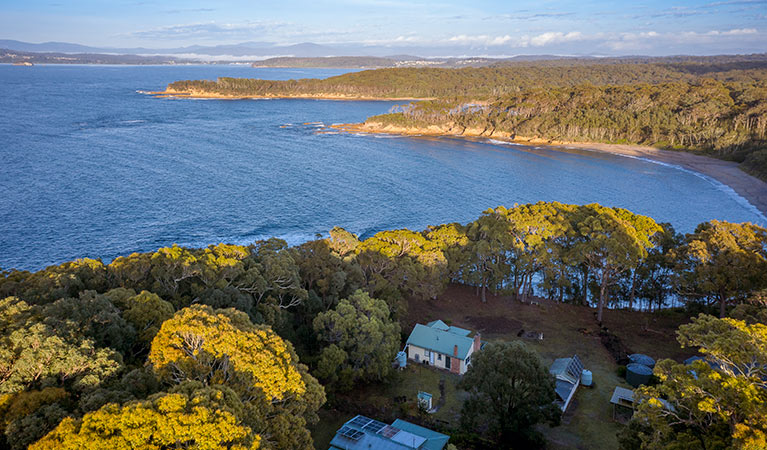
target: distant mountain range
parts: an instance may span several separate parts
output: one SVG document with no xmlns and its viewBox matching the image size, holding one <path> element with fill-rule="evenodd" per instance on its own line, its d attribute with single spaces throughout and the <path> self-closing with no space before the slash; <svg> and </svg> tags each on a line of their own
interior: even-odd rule
<svg viewBox="0 0 767 450">
<path fill-rule="evenodd" d="M 466 48 L 463 54 L 484 56 L 466 56 L 458 57 L 440 56 L 439 49 L 428 47 L 405 47 L 371 46 L 356 44 L 323 45 L 308 42 L 290 45 L 279 45 L 268 42 L 244 42 L 239 44 L 208 46 L 196 45 L 172 48 L 135 48 L 95 47 L 63 42 L 30 43 L 14 40 L 0 40 L 0 63 L 24 62 L 58 64 L 172 64 L 227 63 L 235 62 L 252 63 L 254 67 L 325 67 L 348 68 L 417 67 L 477 67 L 493 65 L 501 66 L 523 62 L 556 60 L 600 62 L 683 62 L 689 60 L 714 59 L 719 57 L 673 56 L 662 57 L 628 56 L 602 58 L 591 55 L 570 56 L 554 55 L 519 55 L 515 56 L 489 55 L 483 47 Z M 737 58 L 740 62 L 748 60 L 763 62 L 767 56 L 763 53 L 750 55 L 729 55 Z"/>
<path fill-rule="evenodd" d="M 254 60 L 277 57 L 297 57 L 302 58 L 356 56 L 379 57 L 397 60 L 418 58 L 465 59 L 475 58 L 472 56 L 449 56 L 457 51 L 461 55 L 484 55 L 490 58 L 507 58 L 511 55 L 494 54 L 492 49 L 486 47 L 446 48 L 408 46 L 399 47 L 375 45 L 352 44 L 325 45 L 308 42 L 289 45 L 280 45 L 269 42 L 245 42 L 236 44 L 208 46 L 197 45 L 169 48 L 146 48 L 96 47 L 64 42 L 29 43 L 15 40 L 0 40 L 0 48 L 23 52 L 124 54 L 141 55 L 161 55 L 203 60 Z M 556 59 L 562 57 L 551 55 L 522 55 L 514 58 L 527 60 L 544 59 Z"/>
<path fill-rule="evenodd" d="M 30 43 L 13 40 L 0 40 L 0 48 L 26 52 L 84 53 L 119 54 L 154 55 L 186 55 L 248 57 L 286 56 L 307 57 L 360 55 L 359 49 L 342 49 L 311 43 L 302 43 L 290 45 L 278 45 L 267 42 L 250 42 L 228 45 L 204 46 L 198 45 L 170 48 L 150 48 L 138 47 L 134 48 L 96 47 L 60 42 Z"/>
</svg>

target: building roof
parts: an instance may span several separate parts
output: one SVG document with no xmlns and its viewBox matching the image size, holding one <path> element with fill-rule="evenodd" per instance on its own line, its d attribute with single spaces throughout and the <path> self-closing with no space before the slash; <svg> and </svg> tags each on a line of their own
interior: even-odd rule
<svg viewBox="0 0 767 450">
<path fill-rule="evenodd" d="M 397 418 L 391 425 L 402 430 L 425 438 L 425 443 L 419 448 L 425 450 L 442 450 L 449 441 L 450 437 L 446 435 L 411 423 Z"/>
<path fill-rule="evenodd" d="M 610 402 L 613 404 L 626 407 L 633 408 L 634 402 L 634 391 L 630 389 L 625 388 L 618 386 L 616 386 L 611 398 Z M 670 411 L 676 411 L 673 405 L 670 404 L 667 400 L 658 398 L 658 401 L 662 404 L 664 408 Z"/>
<path fill-rule="evenodd" d="M 568 382 L 572 384 L 576 384 L 580 380 L 584 366 L 576 354 L 572 358 L 562 358 L 556 359 L 550 368 L 550 372 L 556 379 Z"/>
<path fill-rule="evenodd" d="M 468 357 L 470 351 L 474 343 L 474 339 L 467 336 L 471 331 L 456 327 L 449 327 L 441 320 L 430 322 L 429 325 L 416 324 L 407 341 L 407 345 L 412 345 L 454 357 L 454 350 L 457 345 L 458 350 L 457 358 L 464 360 Z"/>
<path fill-rule="evenodd" d="M 331 449 L 354 450 L 358 449 L 373 450 L 442 450 L 448 441 L 449 436 L 421 427 L 399 419 L 390 425 L 359 415 L 343 424 L 331 441 Z"/>
<path fill-rule="evenodd" d="M 562 358 L 556 359 L 550 368 L 550 372 L 555 378 L 555 390 L 559 399 L 558 403 L 563 410 L 567 407 L 567 402 L 570 397 L 579 384 L 584 366 L 576 354 L 570 358 Z"/>
<path fill-rule="evenodd" d="M 633 390 L 625 388 L 618 386 L 616 386 L 611 398 L 610 402 L 620 406 L 633 407 Z"/>
<path fill-rule="evenodd" d="M 427 326 L 441 330 L 446 331 L 463 336 L 467 336 L 471 334 L 471 330 L 469 330 L 454 326 L 449 326 L 440 320 L 436 320 L 431 322 L 427 323 Z"/>
</svg>

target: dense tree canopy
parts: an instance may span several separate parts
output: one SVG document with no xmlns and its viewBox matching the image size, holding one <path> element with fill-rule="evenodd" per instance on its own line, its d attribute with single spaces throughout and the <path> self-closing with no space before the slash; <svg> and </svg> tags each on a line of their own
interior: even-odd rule
<svg viewBox="0 0 767 450">
<path fill-rule="evenodd" d="M 559 424 L 560 411 L 554 403 L 556 398 L 554 379 L 542 362 L 536 352 L 527 348 L 522 342 L 489 343 L 479 352 L 473 356 L 471 365 L 461 381 L 460 387 L 468 391 L 470 396 L 463 406 L 462 417 L 465 426 L 474 430 L 481 424 L 487 424 L 490 430 L 500 442 L 506 443 L 530 441 L 534 432 L 531 427 L 540 422 L 547 421 L 553 424 Z"/>
<path fill-rule="evenodd" d="M 721 318 L 726 315 L 728 305 L 736 301 L 744 301 L 750 292 L 767 287 L 767 229 L 751 224 L 735 224 L 713 220 L 697 227 L 695 233 L 687 237 L 687 242 L 678 249 L 678 274 L 682 295 L 694 297 L 710 298 L 719 304 Z"/>
<path fill-rule="evenodd" d="M 181 392 L 159 394 L 148 399 L 123 405 L 109 404 L 94 412 L 86 414 L 82 419 L 65 418 L 52 432 L 28 448 L 32 450 L 77 449 L 118 450 L 139 448 L 146 449 L 158 449 L 177 448 L 201 450 L 211 450 L 225 448 L 235 450 L 260 449 L 260 437 L 248 427 L 243 425 L 237 416 L 242 413 L 242 404 L 235 393 L 224 387 L 198 389 L 190 394 Z"/>
<path fill-rule="evenodd" d="M 751 224 L 705 223 L 685 237 L 669 226 L 619 208 L 543 202 L 488 209 L 474 222 L 434 226 L 422 231 L 382 231 L 364 240 L 338 227 L 329 235 L 291 248 L 276 238 L 244 246 L 221 244 L 200 249 L 174 246 L 118 258 L 107 265 L 98 260 L 78 260 L 35 271 L 0 271 L 0 447 L 21 450 L 38 441 L 39 448 L 76 446 L 82 441 L 118 446 L 148 432 L 146 446 L 202 448 L 206 445 L 310 449 L 313 445 L 309 429 L 326 397 L 323 388 L 310 372 L 327 383 L 336 405 L 344 390 L 360 382 L 387 383 L 408 305 L 438 309 L 448 281 L 472 286 L 487 301 L 487 291 L 526 301 L 533 295 L 595 307 L 663 308 L 670 299 L 685 301 L 693 311 L 717 304 L 735 320 L 697 319 L 698 328 L 683 328 L 679 335 L 684 345 L 699 347 L 713 365 L 694 365 L 696 377 L 689 377 L 689 369 L 666 362 L 657 365 L 662 382 L 651 394 L 675 402 L 684 422 L 675 422 L 661 410 L 647 410 L 648 424 L 633 422 L 628 442 L 649 447 L 705 439 L 724 445 L 760 446 L 763 364 L 764 344 L 760 342 L 767 302 L 765 229 Z M 473 360 L 475 374 L 488 365 L 484 376 L 466 375 L 472 395 L 464 417 L 487 419 L 491 429 L 465 425 L 496 439 L 548 419 L 548 381 L 533 388 L 524 379 L 549 376 L 532 353 L 519 347 L 489 347 Z M 211 426 L 206 442 L 192 430 L 181 431 L 184 442 L 171 441 L 157 427 L 183 427 L 187 418 Z M 165 401 L 177 406 L 161 419 L 158 410 Z M 676 394 L 692 386 L 702 397 Z M 509 408 L 499 411 L 490 399 L 502 399 Z M 717 398 L 715 407 L 706 406 L 705 398 Z"/>
<path fill-rule="evenodd" d="M 383 300 L 372 298 L 364 291 L 358 290 L 347 299 L 342 299 L 334 310 L 319 314 L 314 320 L 314 328 L 319 339 L 326 345 L 322 350 L 316 374 L 320 377 L 333 383 L 338 390 L 350 389 L 356 381 L 370 381 L 381 380 L 391 372 L 393 359 L 400 347 L 400 324 L 392 321 L 389 309 Z"/>
<path fill-rule="evenodd" d="M 622 435 L 622 442 L 628 448 L 680 448 L 699 449 L 730 448 L 753 449 L 764 448 L 767 443 L 767 346 L 767 325 L 761 323 L 749 324 L 735 319 L 720 319 L 701 314 L 689 324 L 679 327 L 679 341 L 683 346 L 698 347 L 705 358 L 688 366 L 669 360 L 661 361 L 654 370 L 662 382 L 657 386 L 643 387 L 636 391 L 635 397 L 639 406 L 632 421 L 632 426 Z"/>
</svg>

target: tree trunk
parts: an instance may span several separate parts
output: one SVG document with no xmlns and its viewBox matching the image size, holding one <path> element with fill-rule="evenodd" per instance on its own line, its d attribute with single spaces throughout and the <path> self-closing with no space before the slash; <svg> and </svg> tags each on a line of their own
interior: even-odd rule
<svg viewBox="0 0 767 450">
<path fill-rule="evenodd" d="M 587 266 L 584 272 L 584 274 L 582 292 L 582 296 L 583 305 L 587 305 L 588 303 L 588 281 L 589 271 Z"/>
<path fill-rule="evenodd" d="M 607 292 L 607 275 L 604 269 L 602 271 L 600 291 L 600 296 L 598 304 L 597 321 L 601 327 L 602 322 L 603 312 L 604 305 Z"/>
<path fill-rule="evenodd" d="M 633 310 L 633 305 L 635 298 L 635 294 L 637 275 L 637 271 L 635 268 L 632 272 L 632 280 L 630 293 L 629 300 L 629 310 Z"/>
<path fill-rule="evenodd" d="M 486 284 L 483 279 L 481 289 L 481 299 L 482 303 L 487 303 L 486 294 L 487 287 L 486 289 Z"/>
<path fill-rule="evenodd" d="M 720 293 L 719 297 L 720 309 L 720 318 L 725 318 L 727 313 L 726 308 L 726 295 Z"/>
</svg>

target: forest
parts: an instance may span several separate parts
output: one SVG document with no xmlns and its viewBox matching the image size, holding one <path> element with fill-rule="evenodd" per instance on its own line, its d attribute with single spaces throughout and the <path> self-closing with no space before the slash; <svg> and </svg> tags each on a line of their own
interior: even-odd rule
<svg viewBox="0 0 767 450">
<path fill-rule="evenodd" d="M 483 303 L 491 293 L 503 293 L 522 301 L 538 297 L 594 308 L 596 323 L 601 323 L 605 309 L 616 308 L 661 312 L 673 306 L 693 319 L 679 331 L 681 344 L 698 347 L 721 365 L 695 367 L 700 376 L 693 379 L 668 359 L 656 368 L 660 383 L 641 392 L 648 400 L 620 438 L 625 448 L 658 448 L 677 443 L 715 439 L 724 447 L 759 448 L 767 432 L 767 392 L 762 388 L 767 371 L 767 229 L 749 223 L 705 222 L 688 235 L 677 234 L 671 226 L 621 208 L 543 202 L 490 209 L 470 224 L 444 224 L 421 231 L 387 230 L 363 240 L 342 228 L 334 228 L 327 236 L 292 247 L 275 238 L 245 246 L 222 244 L 201 248 L 170 247 L 119 257 L 109 263 L 83 258 L 34 272 L 5 270 L 0 278 L 0 421 L 2 429 L 1 449 L 136 448 L 314 448 L 310 429 L 323 405 L 349 406 L 338 399 L 355 387 L 389 382 L 395 355 L 402 347 L 405 311 L 425 301 L 437 301 L 450 283 L 471 287 Z M 462 420 L 460 429 L 442 430 L 464 437 L 451 443 L 462 448 L 493 448 L 515 436 L 536 442 L 531 428 L 537 421 L 559 422 L 541 407 L 551 403 L 553 384 L 539 383 L 534 400 L 494 417 L 481 384 L 525 359 L 529 377 L 547 377 L 534 351 L 519 343 L 492 343 L 486 356 L 479 357 L 460 386 L 473 394 L 464 406 L 467 418 L 482 410 L 497 427 Z M 700 396 L 712 391 L 710 400 L 690 403 L 683 390 L 704 382 Z M 679 405 L 674 418 L 654 407 L 662 397 Z M 512 429 L 503 425 L 511 419 L 520 425 Z M 489 361 L 509 361 L 501 369 Z"/>
<path fill-rule="evenodd" d="M 767 181 L 767 58 L 763 55 L 748 56 L 690 57 L 646 59 L 609 58 L 604 60 L 569 59 L 526 62 L 500 61 L 489 67 L 451 69 L 429 68 L 396 68 L 361 71 L 329 78 L 280 81 L 222 78 L 215 81 L 177 81 L 168 86 L 168 92 L 202 93 L 232 96 L 335 96 L 347 98 L 409 98 L 422 100 L 395 109 L 389 114 L 369 118 L 367 123 L 416 128 L 435 125 L 460 132 L 468 127 L 491 133 L 503 132 L 513 136 L 535 137 L 549 140 L 636 144 L 701 153 L 742 163 L 741 169 Z"/>
<path fill-rule="evenodd" d="M 595 86 L 589 84 L 563 88 L 533 88 L 501 96 L 489 102 L 464 102 L 452 100 L 436 100 L 417 102 L 398 108 L 391 113 L 368 118 L 366 124 L 393 125 L 409 128 L 422 128 L 434 125 L 462 134 L 466 129 L 473 129 L 483 135 L 521 136 L 554 140 L 648 145 L 659 148 L 700 152 L 707 155 L 740 162 L 743 170 L 767 181 L 767 82 L 722 82 L 708 79 L 692 83 L 635 84 L 618 86 Z"/>
</svg>

